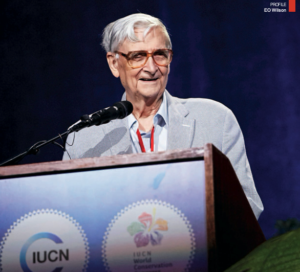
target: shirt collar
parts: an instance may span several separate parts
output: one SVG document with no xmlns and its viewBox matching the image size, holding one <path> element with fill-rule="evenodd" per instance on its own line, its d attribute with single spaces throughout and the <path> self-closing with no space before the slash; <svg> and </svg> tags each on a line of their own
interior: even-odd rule
<svg viewBox="0 0 300 272">
<path fill-rule="evenodd" d="M 136 133 L 137 127 L 138 129 L 137 122 L 137 121 L 133 114 L 130 114 L 128 117 L 128 121 L 129 129 L 130 129 L 132 128 Z"/>
<path fill-rule="evenodd" d="M 165 91 L 163 95 L 163 100 L 160 107 L 158 111 L 154 117 L 153 123 L 154 121 L 154 126 L 156 126 L 158 124 L 162 126 L 166 125 L 164 124 L 168 125 L 168 118 L 167 105 L 167 101 Z"/>
<path fill-rule="evenodd" d="M 162 126 L 167 125 L 168 127 L 168 119 L 167 102 L 166 95 L 164 91 L 163 96 L 163 100 L 157 113 L 155 114 L 153 122 L 155 127 L 158 124 Z M 138 123 L 136 119 L 133 114 L 130 114 L 127 119 L 128 119 L 128 125 L 131 130 L 131 128 L 135 131 L 135 133 L 138 128 Z M 126 93 L 124 93 L 122 99 L 126 100 Z"/>
</svg>

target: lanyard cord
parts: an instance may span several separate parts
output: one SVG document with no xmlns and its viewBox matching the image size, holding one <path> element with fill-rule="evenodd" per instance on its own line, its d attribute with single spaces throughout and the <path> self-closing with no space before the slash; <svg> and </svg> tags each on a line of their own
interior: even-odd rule
<svg viewBox="0 0 300 272">
<path fill-rule="evenodd" d="M 143 153 L 146 153 L 146 149 L 145 149 L 141 135 L 139 131 L 139 129 L 138 128 L 136 134 L 137 134 L 140 146 Z M 151 131 L 151 138 L 150 142 L 151 152 L 155 151 L 154 150 L 154 125 Z"/>
</svg>

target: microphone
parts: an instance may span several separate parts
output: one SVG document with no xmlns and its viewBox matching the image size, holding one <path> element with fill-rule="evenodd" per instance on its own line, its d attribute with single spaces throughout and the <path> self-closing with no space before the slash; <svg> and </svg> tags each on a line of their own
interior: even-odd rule
<svg viewBox="0 0 300 272">
<path fill-rule="evenodd" d="M 116 103 L 112 106 L 98 111 L 89 115 L 86 114 L 81 117 L 79 121 L 72 125 L 68 130 L 70 132 L 77 132 L 82 129 L 86 127 L 89 127 L 94 125 L 99 126 L 97 125 L 105 124 L 112 120 L 117 119 L 122 119 L 129 115 L 133 111 L 133 107 L 131 103 L 128 101 L 121 101 Z"/>
</svg>

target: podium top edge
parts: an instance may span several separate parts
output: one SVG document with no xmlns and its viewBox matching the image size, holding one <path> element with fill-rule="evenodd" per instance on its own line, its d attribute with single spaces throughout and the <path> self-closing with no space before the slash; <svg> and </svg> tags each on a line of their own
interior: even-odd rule
<svg viewBox="0 0 300 272">
<path fill-rule="evenodd" d="M 195 147 L 197 148 L 181 149 L 148 153 L 136 154 L 118 155 L 102 157 L 85 158 L 62 161 L 58 161 L 38 163 L 0 167 L 0 179 L 17 176 L 41 174 L 45 173 L 45 174 L 61 172 L 65 172 L 88 169 L 97 169 L 121 166 L 157 163 L 171 161 L 181 160 L 200 159 L 204 159 L 204 148 Z"/>
</svg>

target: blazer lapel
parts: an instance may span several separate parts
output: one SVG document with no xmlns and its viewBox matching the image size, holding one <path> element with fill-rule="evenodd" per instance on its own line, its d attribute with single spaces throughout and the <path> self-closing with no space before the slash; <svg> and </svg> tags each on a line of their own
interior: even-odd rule
<svg viewBox="0 0 300 272">
<path fill-rule="evenodd" d="M 125 119 L 120 119 L 112 121 L 105 126 L 105 134 L 107 135 L 110 142 L 111 149 L 111 155 L 114 155 L 129 154 L 133 153 L 131 141 L 128 129 L 127 118 L 123 118 Z"/>
<path fill-rule="evenodd" d="M 194 137 L 195 124 L 195 120 L 187 118 L 189 112 L 187 108 L 183 105 L 179 103 L 166 91 L 167 100 L 168 104 L 168 117 L 169 121 L 168 136 L 167 150 L 180 149 L 191 148 Z"/>
<path fill-rule="evenodd" d="M 167 150 L 181 149 L 190 148 L 192 145 L 194 137 L 195 125 L 195 119 L 188 118 L 189 112 L 187 108 L 175 99 L 165 90 L 167 99 L 168 115 L 169 128 L 168 129 L 168 135 Z M 128 154 L 133 153 L 131 141 L 130 136 L 128 129 L 127 118 L 123 118 L 125 119 L 112 121 L 107 128 L 111 142 L 111 149 L 112 155 L 121 154 Z M 116 133 L 125 133 L 120 140 L 116 138 Z M 124 92 L 122 100 L 126 100 L 126 95 Z M 120 129 L 121 127 L 122 131 L 116 131 L 116 129 Z M 111 133 L 115 131 L 115 133 Z"/>
</svg>

